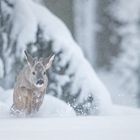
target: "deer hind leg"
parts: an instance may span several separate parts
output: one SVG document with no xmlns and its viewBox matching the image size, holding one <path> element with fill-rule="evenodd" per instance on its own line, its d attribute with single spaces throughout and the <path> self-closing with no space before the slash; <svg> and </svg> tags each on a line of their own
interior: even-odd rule
<svg viewBox="0 0 140 140">
<path fill-rule="evenodd" d="M 25 112 L 26 106 L 25 107 L 26 103 L 25 96 L 23 96 L 22 91 L 20 88 L 18 88 L 14 90 L 13 99 L 13 104 L 10 109 L 10 114 L 15 116 L 20 117 L 25 116 Z"/>
<path fill-rule="evenodd" d="M 20 105 L 21 106 L 16 106 L 14 103 L 10 109 L 10 114 L 13 116 L 22 117 L 26 116 L 24 104 Z"/>
<path fill-rule="evenodd" d="M 38 111 L 37 108 L 37 97 L 33 96 L 32 101 L 32 112 L 35 113 Z"/>
<path fill-rule="evenodd" d="M 10 115 L 12 116 L 16 116 L 17 113 L 16 112 L 17 108 L 16 108 L 15 104 L 13 104 L 10 109 Z"/>
<path fill-rule="evenodd" d="M 17 99 L 17 93 L 14 89 L 13 98 L 13 104 L 10 109 L 10 115 L 13 116 L 17 116 L 19 111 L 18 112 L 19 108 L 18 110 Z"/>
<path fill-rule="evenodd" d="M 10 109 L 10 115 L 13 116 L 21 117 L 25 116 L 24 109 L 20 107 L 21 108 L 18 107 L 14 104 L 13 104 Z"/>
</svg>

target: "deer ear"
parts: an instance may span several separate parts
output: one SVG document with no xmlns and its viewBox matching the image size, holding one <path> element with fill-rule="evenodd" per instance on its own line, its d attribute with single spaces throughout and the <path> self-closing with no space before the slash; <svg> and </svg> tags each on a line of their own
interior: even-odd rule
<svg viewBox="0 0 140 140">
<path fill-rule="evenodd" d="M 49 69 L 51 66 L 55 56 L 54 54 L 52 55 L 51 55 L 48 57 L 43 59 L 43 65 L 47 68 L 45 69 Z"/>
<path fill-rule="evenodd" d="M 24 51 L 24 52 L 26 56 L 27 61 L 30 66 L 33 66 L 34 64 L 34 58 L 26 51 Z"/>
</svg>

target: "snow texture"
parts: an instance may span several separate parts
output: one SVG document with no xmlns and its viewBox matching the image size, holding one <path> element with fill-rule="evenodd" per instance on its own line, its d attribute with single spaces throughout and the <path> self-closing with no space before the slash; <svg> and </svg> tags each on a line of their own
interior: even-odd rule
<svg viewBox="0 0 140 140">
<path fill-rule="evenodd" d="M 75 112 L 72 107 L 69 107 L 71 106 L 65 103 L 65 102 L 58 99 L 50 95 L 45 95 L 43 103 L 39 111 L 35 114 L 29 117 L 74 117 L 76 116 Z M 13 90 L 7 90 L 7 91 L 2 89 L 1 87 L 0 90 L 0 118 L 10 118 L 13 116 L 10 116 L 10 107 L 12 106 L 13 98 Z"/>
<path fill-rule="evenodd" d="M 139 0 L 135 0 L 129 2 L 129 4 L 127 0 L 118 0 L 117 1 L 116 0 L 111 8 L 111 9 L 110 13 L 113 13 L 116 18 L 120 21 L 125 22 L 130 22 L 134 21 L 134 22 L 138 20 L 139 18 L 140 6 L 140 2 Z M 132 17 L 128 15 L 133 15 Z"/>
<path fill-rule="evenodd" d="M 65 102 L 50 95 L 45 95 L 43 103 L 41 106 L 40 111 L 35 114 L 29 117 L 36 117 L 34 118 L 40 117 L 38 118 L 45 117 L 75 117 L 76 115 L 75 111 L 73 109 L 70 105 L 65 103 Z M 10 113 L 10 108 L 13 102 L 13 90 L 4 90 L 4 89 L 0 87 L 0 118 L 10 118 L 13 116 L 10 116 L 9 111 Z M 135 116 L 140 115 L 140 110 L 135 108 L 127 107 L 123 106 L 113 105 L 112 108 L 112 112 L 111 110 L 110 116 Z"/>
<path fill-rule="evenodd" d="M 117 58 L 113 59 L 112 63 L 113 67 L 111 72 L 112 74 L 113 79 L 118 79 L 116 84 L 114 86 L 111 84 L 110 88 L 113 86 L 114 88 L 113 90 L 118 92 L 117 95 L 119 94 L 119 96 L 124 97 L 122 103 L 126 105 L 137 106 L 138 102 L 137 100 L 139 96 L 139 92 L 140 90 L 139 86 L 140 76 L 139 77 L 140 61 L 139 59 L 140 55 L 140 39 L 139 24 L 140 16 L 139 18 L 140 8 L 140 1 L 138 0 L 134 0 L 128 3 L 127 0 L 117 0 L 113 5 L 110 12 L 115 20 L 120 24 L 117 29 L 114 29 L 121 38 L 120 46 L 120 50 L 121 50 Z M 122 100 L 118 100 L 119 103 Z M 110 84 L 112 81 L 111 79 Z"/>
<path fill-rule="evenodd" d="M 140 110 L 121 106 L 113 105 L 113 110 L 111 116 L 85 117 L 75 117 L 75 113 L 73 109 L 68 105 L 62 101 L 50 95 L 46 95 L 43 104 L 40 109 L 41 110 L 32 117 L 24 118 L 14 118 L 9 115 L 9 109 L 12 102 L 12 96 L 13 90 L 5 90 L 1 88 L 0 89 L 0 138 L 3 140 L 7 140 L 12 139 L 17 140 L 21 139 L 32 140 L 39 140 L 37 139 L 46 140 L 57 140 L 61 139 L 61 140 L 65 139 L 69 140 L 73 139 L 73 140 L 77 139 L 84 140 L 86 139 L 91 140 L 95 139 L 102 140 L 102 139 L 107 140 L 125 140 L 123 139 L 130 140 L 140 140 L 140 135 L 139 131 L 140 129 Z"/>
<path fill-rule="evenodd" d="M 30 140 L 39 140 L 37 139 L 44 140 L 78 140 L 86 140 L 84 139 L 91 140 L 139 140 L 140 138 L 140 132 L 139 134 L 140 126 L 140 118 L 139 116 L 123 117 L 124 116 L 116 117 L 101 117 L 97 116 L 99 117 L 87 117 L 65 118 L 40 118 L 34 119 L 36 118 L 30 119 L 31 118 L 25 119 L 1 119 L 0 122 L 0 138 L 3 140 L 10 140 L 8 139 L 16 140 L 20 140 L 18 139 L 25 140 L 23 139 Z"/>
</svg>

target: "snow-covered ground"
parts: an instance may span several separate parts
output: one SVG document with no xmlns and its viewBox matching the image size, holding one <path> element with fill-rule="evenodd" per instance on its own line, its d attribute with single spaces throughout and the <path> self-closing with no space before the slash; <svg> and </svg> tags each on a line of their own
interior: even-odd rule
<svg viewBox="0 0 140 140">
<path fill-rule="evenodd" d="M 107 116 L 109 117 L 86 117 L 64 118 L 47 118 L 15 119 L 1 119 L 0 122 L 0 139 L 3 140 L 139 140 L 140 138 L 140 116 L 126 117 L 111 117 Z"/>
<path fill-rule="evenodd" d="M 138 100 L 137 96 L 133 94 L 129 94 L 124 87 L 125 86 L 121 86 L 121 81 L 118 79 L 119 77 L 112 73 L 105 71 L 98 71 L 98 74 L 101 79 L 104 84 L 105 82 L 105 84 L 107 88 L 111 94 L 110 94 L 112 98 L 113 102 L 113 103 L 123 105 L 134 107 L 137 107 L 138 105 Z M 116 80 L 117 79 L 119 80 Z"/>
<path fill-rule="evenodd" d="M 56 98 L 46 94 L 44 102 L 39 112 L 34 116 L 26 118 L 15 118 L 9 116 L 9 109 L 12 103 L 12 90 L 8 90 L 6 91 L 0 88 L 0 140 L 75 140 L 73 139 L 80 140 L 140 140 L 140 110 L 116 105 L 113 105 L 112 114 L 109 116 L 98 116 L 80 117 L 76 117 L 74 110 L 68 105 L 62 101 Z"/>
<path fill-rule="evenodd" d="M 53 89 L 58 91 L 58 95 L 61 95 L 62 93 L 61 87 L 68 83 L 72 83 L 70 91 L 71 95 L 74 95 L 81 91 L 80 97 L 78 98 L 80 103 L 86 99 L 91 92 L 94 98 L 97 98 L 97 101 L 100 101 L 101 111 L 106 112 L 110 111 L 110 116 L 100 116 L 80 117 L 76 117 L 74 110 L 70 106 L 64 102 L 50 95 L 46 95 L 43 104 L 40 109 L 41 110 L 32 117 L 24 118 L 18 118 L 9 116 L 9 111 L 12 104 L 12 90 L 8 90 L 6 91 L 0 88 L 0 140 L 51 140 L 55 139 L 59 140 L 73 140 L 71 139 L 81 140 L 140 140 L 140 110 L 132 108 L 113 105 L 112 104 L 109 92 L 99 79 L 94 71 L 91 66 L 85 58 L 79 46 L 73 39 L 69 31 L 63 22 L 52 14 L 49 10 L 42 6 L 37 4 L 32 1 L 18 0 L 14 0 L 15 2 L 14 7 L 11 15 L 12 27 L 10 35 L 8 34 L 9 39 L 9 35 L 12 43 L 10 44 L 11 50 L 7 45 L 8 51 L 6 50 L 3 54 L 6 61 L 5 67 L 6 71 L 12 75 L 11 71 L 11 67 L 13 71 L 13 65 L 16 61 L 11 58 L 18 58 L 22 59 L 24 55 L 20 53 L 27 49 L 28 44 L 36 42 L 36 34 L 39 25 L 43 32 L 43 38 L 45 41 L 52 40 L 54 41 L 52 51 L 57 54 L 63 52 L 59 64 L 58 62 L 55 64 L 57 69 L 60 68 L 65 68 L 66 65 L 69 64 L 68 69 L 64 75 L 58 75 L 58 73 L 52 73 L 56 79 L 58 87 L 55 82 Z M 17 43 L 16 48 L 16 52 L 9 58 L 11 51 L 14 41 L 18 42 Z M 0 73 L 0 77 L 2 77 L 3 73 L 2 69 L 4 64 L 0 61 L 0 65 L 1 69 Z M 15 78 L 8 76 L 7 82 Z M 4 8 L 7 13 L 11 13 L 6 7 Z M 113 93 L 117 92 L 112 87 Z M 7 44 L 8 38 L 3 45 Z"/>
<path fill-rule="evenodd" d="M 76 116 L 75 113 L 75 112 L 72 107 L 61 100 L 58 99 L 50 95 L 45 95 L 45 97 L 42 105 L 38 113 L 32 116 L 33 117 L 72 117 Z M 10 107 L 12 106 L 13 90 L 3 90 L 1 87 L 0 90 L 0 118 L 11 118 L 11 117 L 9 113 L 10 111 Z"/>
</svg>

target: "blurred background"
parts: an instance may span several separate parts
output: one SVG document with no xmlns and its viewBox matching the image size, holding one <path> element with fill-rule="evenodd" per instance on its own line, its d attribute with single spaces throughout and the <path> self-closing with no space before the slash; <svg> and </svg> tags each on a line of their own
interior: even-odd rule
<svg viewBox="0 0 140 140">
<path fill-rule="evenodd" d="M 79 44 L 83 51 L 85 56 L 91 64 L 97 73 L 109 90 L 111 94 L 113 101 L 118 104 L 131 106 L 136 107 L 140 107 L 140 0 L 130 0 L 132 1 L 124 0 L 35 0 L 45 6 L 63 21 L 68 27 L 77 43 Z M 4 88 L 4 85 L 1 81 L 1 84 Z"/>
</svg>

